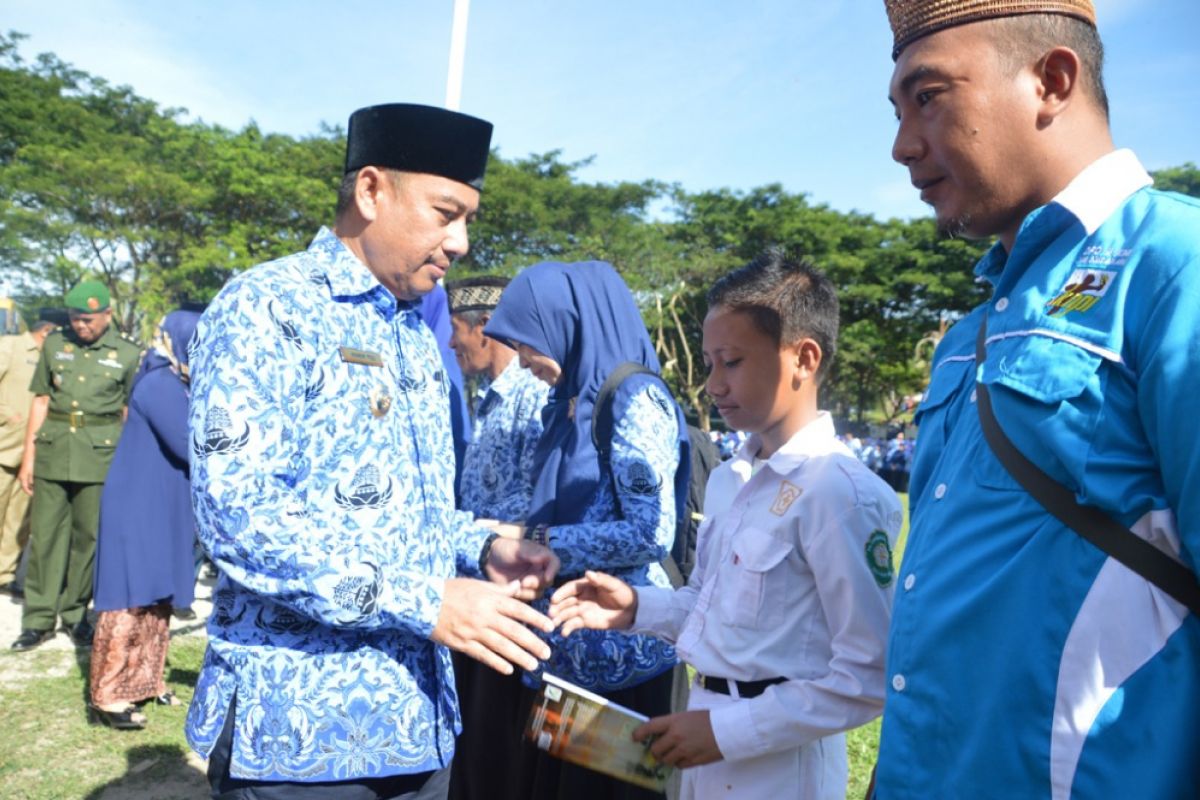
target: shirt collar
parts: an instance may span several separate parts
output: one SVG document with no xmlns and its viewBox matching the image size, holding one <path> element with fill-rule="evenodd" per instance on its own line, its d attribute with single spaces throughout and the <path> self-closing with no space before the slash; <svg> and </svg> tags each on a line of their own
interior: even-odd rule
<svg viewBox="0 0 1200 800">
<path fill-rule="evenodd" d="M 508 392 L 516 388 L 521 380 L 524 369 L 520 365 L 518 357 L 514 356 L 501 373 L 489 384 L 488 389 L 502 396 L 506 396 Z"/>
<path fill-rule="evenodd" d="M 1031 212 L 1023 222 L 1017 237 L 1018 241 L 1034 226 L 1035 221 L 1046 212 L 1053 210 L 1057 216 L 1063 213 L 1081 223 L 1087 235 L 1094 233 L 1113 212 L 1134 193 L 1154 182 L 1131 149 L 1119 149 L 1104 155 L 1086 167 L 1057 195 L 1046 205 Z M 975 274 L 995 282 L 995 278 L 1003 271 L 1008 255 L 1003 246 L 997 241 L 976 265 Z"/>
<path fill-rule="evenodd" d="M 828 454 L 839 449 L 832 417 L 828 411 L 820 411 L 816 417 L 794 434 L 789 440 L 767 459 L 766 465 L 780 475 L 791 471 L 809 457 Z M 745 443 L 734 458 L 744 463 L 748 475 L 752 464 L 754 455 L 760 449 L 761 441 L 758 435 L 754 433 Z"/>
<path fill-rule="evenodd" d="M 323 275 L 334 297 L 354 297 L 368 294 L 376 290 L 392 297 L 366 265 L 327 227 L 322 226 L 310 244 L 308 251 L 316 260 Z M 394 298 L 392 305 L 396 305 Z"/>
<path fill-rule="evenodd" d="M 1088 235 L 1094 233 L 1122 203 L 1137 191 L 1152 184 L 1152 179 L 1133 152 L 1128 149 L 1120 149 L 1101 157 L 1080 172 L 1052 201 L 1064 208 L 1082 223 Z"/>
</svg>

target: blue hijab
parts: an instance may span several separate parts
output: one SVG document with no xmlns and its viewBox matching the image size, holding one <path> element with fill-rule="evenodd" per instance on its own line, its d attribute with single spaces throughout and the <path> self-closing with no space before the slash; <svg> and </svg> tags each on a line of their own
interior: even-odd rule
<svg viewBox="0 0 1200 800">
<path fill-rule="evenodd" d="M 199 311 L 177 310 L 167 314 L 158 325 L 150 348 L 145 355 L 134 378 L 133 387 L 148 373 L 160 369 L 169 369 L 185 383 L 189 383 L 188 364 L 188 349 L 201 315 Z"/>
<path fill-rule="evenodd" d="M 536 476 L 527 524 L 569 524 L 579 522 L 593 500 L 603 477 L 591 434 L 593 410 L 598 391 L 609 373 L 623 362 L 632 361 L 659 373 L 660 366 L 642 319 L 630 291 L 613 267 L 603 262 L 560 263 L 543 261 L 522 271 L 509 283 L 483 332 L 489 336 L 515 345 L 524 344 L 556 361 L 563 370 L 543 411 L 544 432 L 535 451 L 534 468 Z M 687 433 L 682 413 L 676 407 L 681 441 L 686 445 Z"/>
</svg>

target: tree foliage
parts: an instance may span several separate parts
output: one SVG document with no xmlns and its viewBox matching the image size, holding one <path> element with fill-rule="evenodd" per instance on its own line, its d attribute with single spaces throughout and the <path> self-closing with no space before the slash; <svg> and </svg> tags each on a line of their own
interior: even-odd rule
<svg viewBox="0 0 1200 800">
<path fill-rule="evenodd" d="M 1186 162 L 1182 166 L 1160 170 L 1151 173 L 1154 180 L 1155 188 L 1182 193 L 1194 197 L 1200 198 L 1200 170 L 1192 162 Z"/>
<path fill-rule="evenodd" d="M 121 328 L 144 335 L 160 315 L 183 300 L 208 300 L 233 274 L 265 260 L 304 248 L 320 225 L 331 223 L 344 146 L 344 132 L 332 126 L 302 138 L 262 132 L 253 122 L 236 131 L 189 120 L 184 109 L 166 108 L 45 54 L 26 62 L 20 54 L 21 35 L 0 35 L 0 275 L 15 287 L 25 307 L 57 303 L 70 286 L 85 276 L 99 276 L 112 290 Z M 619 269 L 639 300 L 669 383 L 702 426 L 709 421 L 700 341 L 706 290 L 715 278 L 773 246 L 812 260 L 828 273 L 841 293 L 842 329 L 833 371 L 826 382 L 824 404 L 845 419 L 887 421 L 901 414 L 904 396 L 921 391 L 928 375 L 928 344 L 985 295 L 971 272 L 985 245 L 940 237 L 931 220 L 880 220 L 858 213 L 842 213 L 774 184 L 743 191 L 720 189 L 691 193 L 660 181 L 589 183 L 578 177 L 589 161 L 565 162 L 558 150 L 509 160 L 493 152 L 479 218 L 471 228 L 471 253 L 455 267 L 458 274 L 511 274 L 539 260 L 605 260 Z M 1200 170 L 1190 163 L 1155 173 L 1158 186 L 1200 196 Z"/>
</svg>

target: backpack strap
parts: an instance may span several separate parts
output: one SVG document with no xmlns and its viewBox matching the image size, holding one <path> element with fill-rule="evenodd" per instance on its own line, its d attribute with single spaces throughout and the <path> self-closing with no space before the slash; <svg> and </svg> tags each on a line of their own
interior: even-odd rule
<svg viewBox="0 0 1200 800">
<path fill-rule="evenodd" d="M 593 444 L 598 454 L 602 468 L 608 471 L 619 510 L 620 506 L 618 497 L 616 476 L 611 467 L 611 450 L 615 424 L 614 417 L 614 405 L 615 393 L 625 380 L 635 375 L 644 374 L 652 376 L 666 387 L 665 382 L 659 374 L 641 364 L 626 361 L 620 364 L 608 375 L 598 391 L 594 405 L 591 423 L 591 433 Z M 668 577 L 673 588 L 679 588 L 685 584 L 679 565 L 669 551 L 667 555 L 660 563 Z"/>
<path fill-rule="evenodd" d="M 976 383 L 977 406 L 982 429 L 988 445 L 1004 467 L 1021 486 L 1051 514 L 1082 537 L 1185 606 L 1194 614 L 1200 615 L 1200 587 L 1193 572 L 1181 563 L 1134 533 L 1098 508 L 1080 504 L 1072 492 L 1049 476 L 1020 452 L 1003 431 L 995 417 L 986 385 L 981 380 Z M 986 314 L 978 332 L 976 346 L 976 364 L 982 365 L 986 355 Z"/>
<path fill-rule="evenodd" d="M 600 456 L 602 464 L 607 465 L 611 454 L 611 444 L 614 431 L 614 400 L 616 391 L 626 379 L 638 374 L 650 375 L 661 381 L 661 376 L 639 363 L 628 361 L 620 364 L 609 374 L 599 389 L 594 403 L 591 430 L 593 444 Z"/>
</svg>

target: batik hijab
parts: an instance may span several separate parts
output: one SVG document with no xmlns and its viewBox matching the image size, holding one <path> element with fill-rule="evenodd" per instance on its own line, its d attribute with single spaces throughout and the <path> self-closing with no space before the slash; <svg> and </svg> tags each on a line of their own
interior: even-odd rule
<svg viewBox="0 0 1200 800">
<path fill-rule="evenodd" d="M 562 371 L 543 411 L 544 432 L 535 451 L 535 484 L 527 524 L 568 524 L 579 522 L 594 498 L 602 477 L 598 456 L 590 434 L 596 395 L 609 373 L 623 362 L 636 362 L 658 373 L 660 367 L 645 326 L 628 287 L 609 264 L 602 262 L 561 263 L 543 262 L 523 270 L 505 289 L 483 332 L 514 347 L 521 343 L 557 361 Z M 679 424 L 681 439 L 686 440 L 686 428 L 680 413 Z"/>
<path fill-rule="evenodd" d="M 200 317 L 200 312 L 186 310 L 177 310 L 166 315 L 159 324 L 155 332 L 150 349 L 146 352 L 134 381 L 134 386 L 147 374 L 158 369 L 168 369 L 185 383 L 189 383 L 188 360 L 188 348 L 192 339 Z"/>
</svg>

